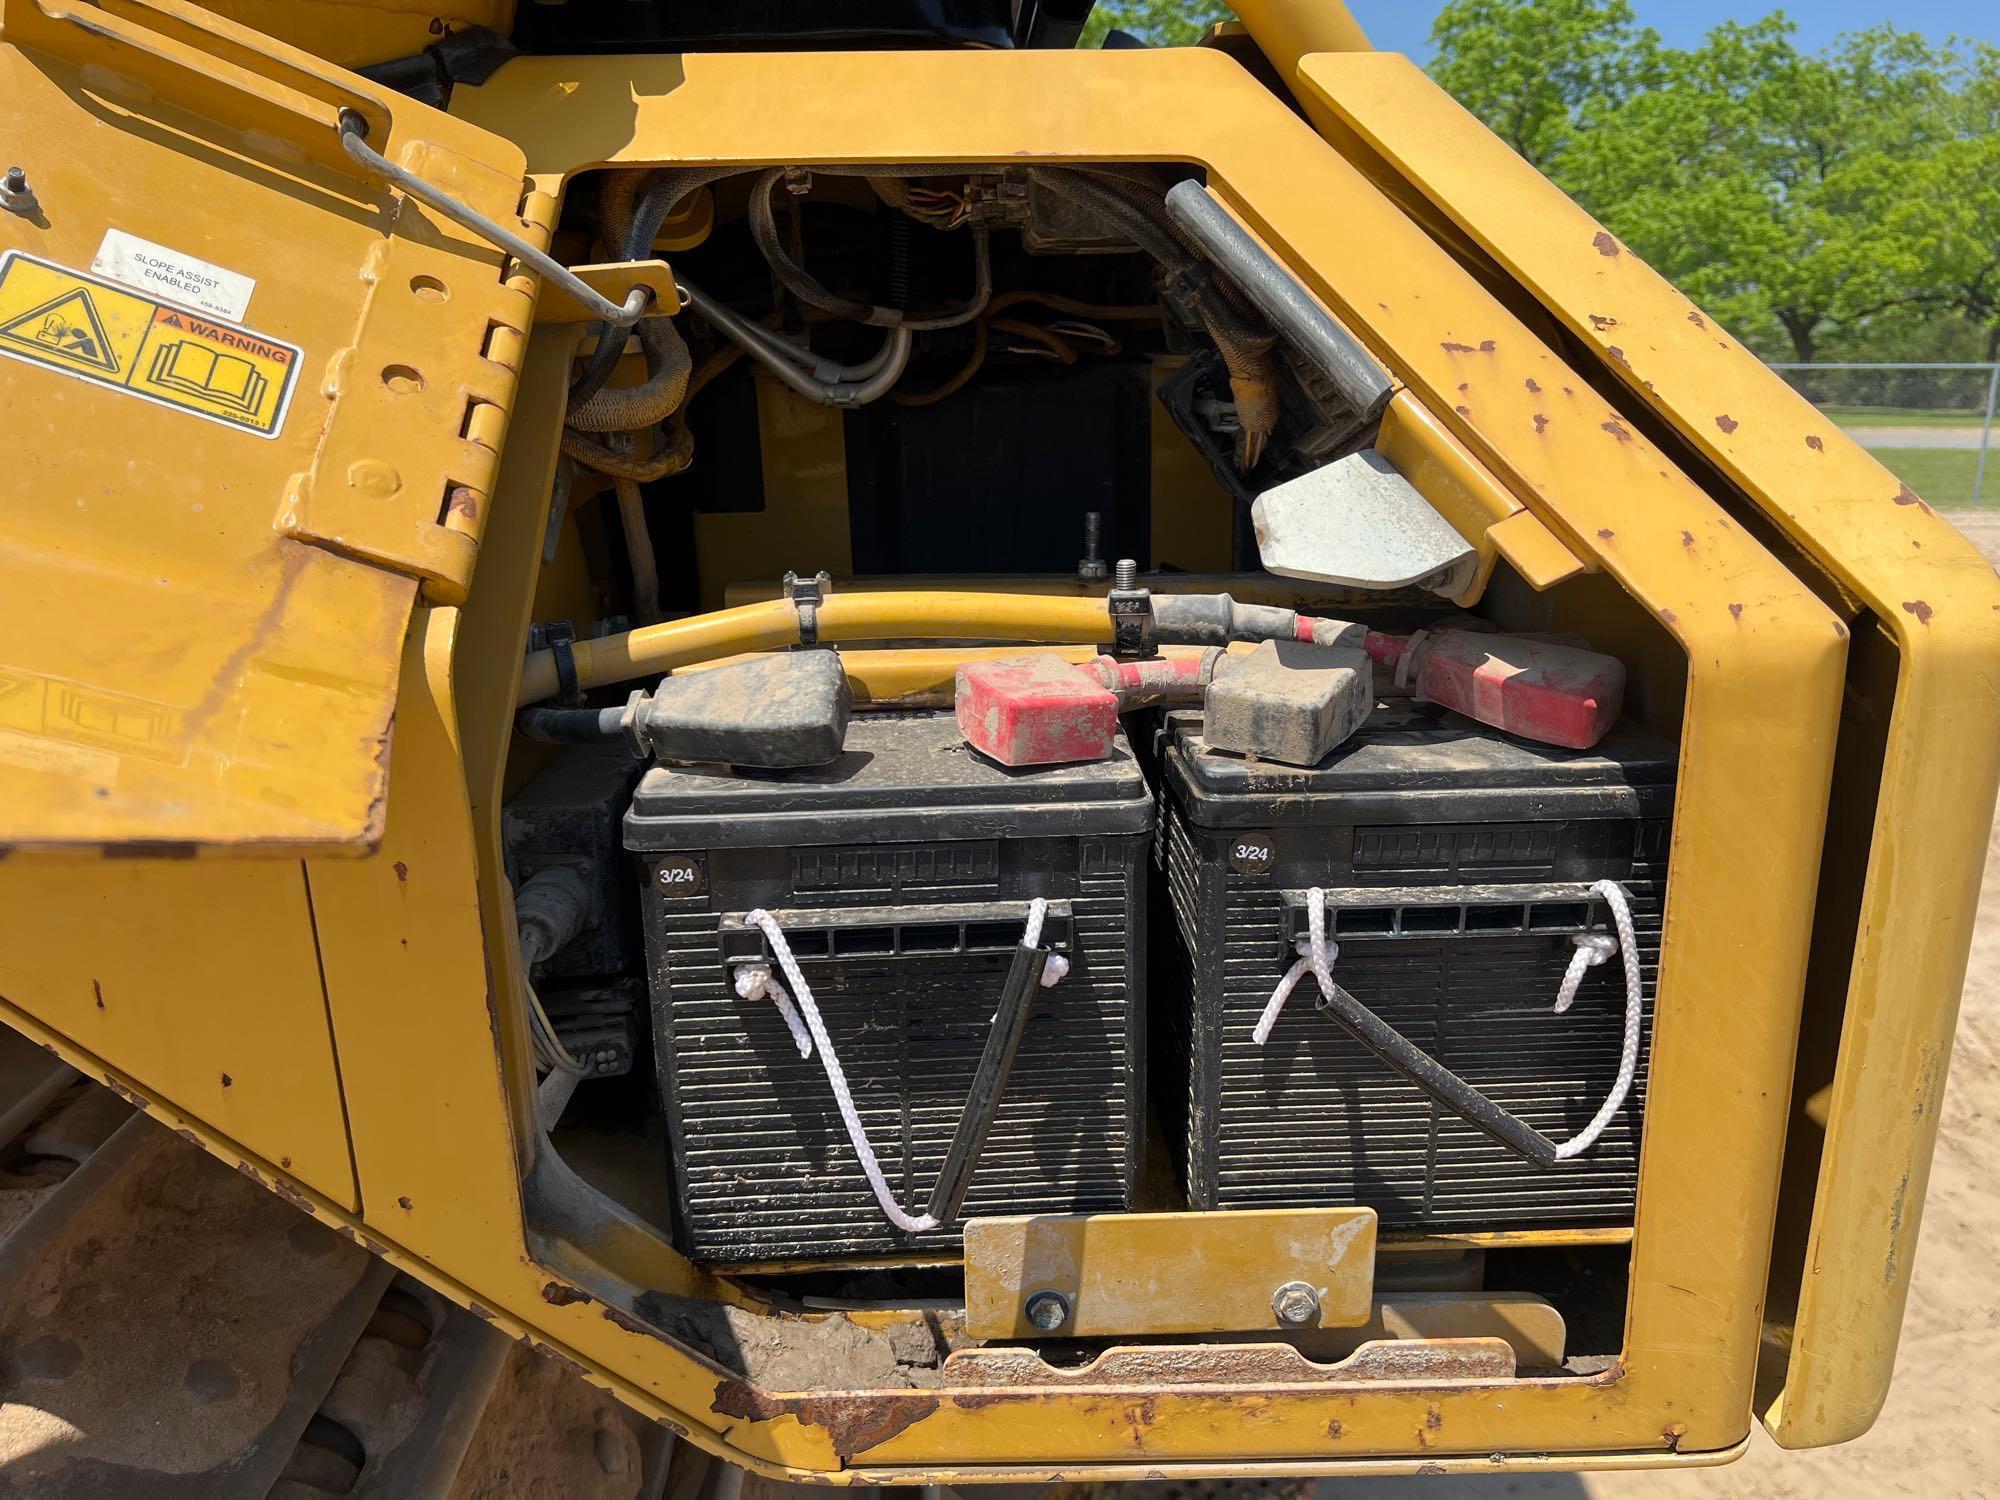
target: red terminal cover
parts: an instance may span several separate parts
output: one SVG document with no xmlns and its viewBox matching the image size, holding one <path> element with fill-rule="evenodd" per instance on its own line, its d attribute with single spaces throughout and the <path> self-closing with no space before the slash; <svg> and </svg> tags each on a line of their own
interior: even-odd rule
<svg viewBox="0 0 2000 1500">
<path fill-rule="evenodd" d="M 1613 657 L 1577 647 L 1527 637 L 1464 631 L 1441 631 L 1419 642 L 1415 686 L 1422 697 L 1510 733 L 1573 750 L 1595 746 L 1620 716 L 1626 674 L 1622 663 Z"/>
<path fill-rule="evenodd" d="M 1006 766 L 1022 766 L 1098 760 L 1109 757 L 1118 723 L 1119 699 L 1090 669 L 1072 665 L 1055 656 L 1046 654 L 966 663 L 957 672 L 955 690 L 956 722 L 968 745 Z"/>
</svg>

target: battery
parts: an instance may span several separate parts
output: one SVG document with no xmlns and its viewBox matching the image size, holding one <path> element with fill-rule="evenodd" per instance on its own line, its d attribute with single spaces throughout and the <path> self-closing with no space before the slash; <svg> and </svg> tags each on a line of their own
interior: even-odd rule
<svg viewBox="0 0 2000 1500">
<path fill-rule="evenodd" d="M 954 1255 L 962 1220 L 918 1235 L 891 1227 L 866 1182 L 818 1057 L 803 1057 L 770 998 L 739 999 L 732 978 L 739 965 L 773 960 L 765 934 L 743 920 L 755 908 L 775 916 L 819 1006 L 873 1148 L 904 1211 L 922 1212 L 954 1134 L 1033 898 L 1048 900 L 1043 938 L 1070 966 L 1058 983 L 1039 990 L 993 1126 L 974 1169 L 962 1216 L 1128 1210 L 1141 1168 L 1145 881 L 1154 803 L 1122 735 L 1107 761 L 1011 771 L 970 751 L 949 714 L 857 716 L 838 760 L 810 771 L 736 772 L 717 767 L 654 766 L 639 782 L 624 821 L 624 841 L 644 872 L 643 916 L 656 1055 L 670 1138 L 675 1243 L 695 1260 L 736 1265 Z"/>
<path fill-rule="evenodd" d="M 1675 775 L 1673 744 L 1630 722 L 1618 726 L 1591 751 L 1562 750 L 1502 734 L 1432 704 L 1385 702 L 1355 736 L 1311 770 L 1260 763 L 1206 748 L 1197 714 L 1171 714 L 1162 735 L 1162 853 L 1178 983 L 1163 987 L 1156 1065 L 1178 1069 L 1161 1098 L 1187 1196 L 1196 1209 L 1353 1204 L 1375 1207 L 1384 1228 L 1463 1230 L 1630 1222 L 1634 1205 Z M 1572 1136 L 1595 1115 L 1618 1076 L 1626 1008 L 1622 960 L 1587 969 L 1575 1006 L 1560 1016 L 1552 1008 L 1579 934 L 1610 931 L 1609 908 L 1589 887 L 1608 877 L 1626 890 L 1635 922 L 1646 1001 L 1639 1074 L 1626 1103 L 1590 1152 L 1549 1169 L 1530 1164 L 1426 1096 L 1318 1010 L 1312 977 L 1299 986 L 1262 1047 L 1251 1033 L 1308 928 L 1308 891 L 1326 892 L 1326 934 L 1339 945 L 1332 976 L 1364 1005 L 1474 1088 L 1557 1142 Z"/>
</svg>

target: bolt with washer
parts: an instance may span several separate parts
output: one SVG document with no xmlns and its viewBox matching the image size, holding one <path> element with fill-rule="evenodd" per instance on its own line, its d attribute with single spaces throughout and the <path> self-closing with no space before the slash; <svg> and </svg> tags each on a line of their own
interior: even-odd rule
<svg viewBox="0 0 2000 1500">
<path fill-rule="evenodd" d="M 1272 1299 L 1273 1312 L 1281 1324 L 1293 1327 L 1305 1326 L 1316 1322 L 1320 1312 L 1320 1296 L 1318 1291 L 1308 1283 L 1293 1280 L 1277 1288 Z"/>
<path fill-rule="evenodd" d="M 10 166 L 0 176 L 0 208 L 22 215 L 32 215 L 38 211 L 39 204 L 28 182 L 24 169 L 18 166 Z"/>
<path fill-rule="evenodd" d="M 1069 1321 L 1070 1307 L 1067 1299 L 1058 1292 L 1045 1290 L 1034 1293 L 1026 1300 L 1025 1311 L 1027 1319 L 1032 1326 L 1045 1332 L 1054 1332 Z"/>
</svg>

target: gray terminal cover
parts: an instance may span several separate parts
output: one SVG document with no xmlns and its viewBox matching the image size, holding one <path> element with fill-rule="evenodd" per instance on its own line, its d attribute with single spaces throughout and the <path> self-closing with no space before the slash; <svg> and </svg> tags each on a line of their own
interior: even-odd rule
<svg viewBox="0 0 2000 1500">
<path fill-rule="evenodd" d="M 838 654 L 830 649 L 781 653 L 665 679 L 640 714 L 638 737 L 655 756 L 670 760 L 710 762 L 762 768 L 787 768 L 823 765 L 838 757 L 854 699 Z"/>
</svg>

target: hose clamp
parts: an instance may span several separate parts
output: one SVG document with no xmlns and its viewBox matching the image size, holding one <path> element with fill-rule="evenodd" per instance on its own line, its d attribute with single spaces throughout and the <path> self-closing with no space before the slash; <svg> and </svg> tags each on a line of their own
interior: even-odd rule
<svg viewBox="0 0 2000 1500">
<path fill-rule="evenodd" d="M 558 680 L 555 702 L 562 707 L 575 708 L 583 705 L 584 699 L 573 649 L 576 638 L 572 624 L 567 619 L 532 625 L 528 644 L 530 651 L 547 650 L 551 653 Z"/>
<path fill-rule="evenodd" d="M 817 608 L 833 588 L 830 574 L 822 569 L 810 579 L 803 579 L 796 572 L 788 571 L 783 577 L 783 597 L 794 605 L 798 616 L 799 638 L 801 646 L 815 646 L 818 642 Z"/>
</svg>

